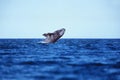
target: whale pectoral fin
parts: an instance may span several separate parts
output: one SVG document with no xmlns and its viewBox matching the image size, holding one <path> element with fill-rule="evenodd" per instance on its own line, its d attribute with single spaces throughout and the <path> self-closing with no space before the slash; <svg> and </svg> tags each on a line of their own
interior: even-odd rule
<svg viewBox="0 0 120 80">
<path fill-rule="evenodd" d="M 47 33 L 44 33 L 43 36 L 47 37 Z"/>
<path fill-rule="evenodd" d="M 43 36 L 45 36 L 47 38 L 55 34 L 53 33 L 44 33 Z"/>
</svg>

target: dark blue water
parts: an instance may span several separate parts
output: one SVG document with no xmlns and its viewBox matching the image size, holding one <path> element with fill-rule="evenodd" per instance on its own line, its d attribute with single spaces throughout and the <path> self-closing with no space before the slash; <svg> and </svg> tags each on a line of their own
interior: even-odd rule
<svg viewBox="0 0 120 80">
<path fill-rule="evenodd" d="M 41 40 L 38 39 L 0 39 L 0 80 L 120 80 L 120 39 L 62 39 L 57 42 L 53 44 L 40 44 L 36 43 Z"/>
</svg>

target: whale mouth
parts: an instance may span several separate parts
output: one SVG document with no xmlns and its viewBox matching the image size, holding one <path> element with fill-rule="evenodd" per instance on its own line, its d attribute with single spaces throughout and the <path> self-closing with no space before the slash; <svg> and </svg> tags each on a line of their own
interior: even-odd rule
<svg viewBox="0 0 120 80">
<path fill-rule="evenodd" d="M 65 30 L 63 27 L 62 30 L 61 28 L 59 33 L 61 37 L 63 34 L 64 34 Z"/>
<path fill-rule="evenodd" d="M 65 28 L 63 28 L 58 30 L 57 30 L 52 33 L 45 33 L 42 35 L 46 37 L 47 38 L 43 41 L 47 43 L 51 43 L 55 42 L 64 35 L 65 31 Z"/>
</svg>

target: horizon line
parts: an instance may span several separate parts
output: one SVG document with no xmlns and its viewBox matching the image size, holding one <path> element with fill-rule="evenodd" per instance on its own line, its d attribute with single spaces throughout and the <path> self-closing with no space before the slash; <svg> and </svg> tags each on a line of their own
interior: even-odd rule
<svg viewBox="0 0 120 80">
<path fill-rule="evenodd" d="M 62 39 L 120 39 L 120 38 L 59 38 Z M 0 38 L 1 39 L 46 39 L 44 38 L 24 38 L 18 37 L 20 38 Z"/>
</svg>

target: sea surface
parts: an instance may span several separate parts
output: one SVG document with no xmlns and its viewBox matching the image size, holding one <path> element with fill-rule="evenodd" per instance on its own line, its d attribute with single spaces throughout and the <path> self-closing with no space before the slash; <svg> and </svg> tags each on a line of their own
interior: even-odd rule
<svg viewBox="0 0 120 80">
<path fill-rule="evenodd" d="M 38 44 L 38 42 L 42 39 L 0 39 L 0 80 L 120 80 L 120 39 L 61 39 L 55 43 L 51 44 Z"/>
</svg>

